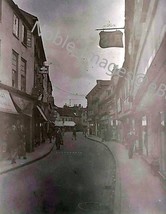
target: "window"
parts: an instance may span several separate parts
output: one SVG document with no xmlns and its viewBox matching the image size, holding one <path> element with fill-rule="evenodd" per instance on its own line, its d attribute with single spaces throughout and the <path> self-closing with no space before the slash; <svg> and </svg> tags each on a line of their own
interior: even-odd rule
<svg viewBox="0 0 166 214">
<path fill-rule="evenodd" d="M 23 26 L 22 24 L 22 43 L 25 45 L 27 45 L 27 29 L 24 24 Z"/>
<path fill-rule="evenodd" d="M 21 60 L 21 91 L 27 92 L 26 91 L 26 59 L 25 61 L 22 57 Z"/>
<path fill-rule="evenodd" d="M 13 49 L 12 54 L 12 87 L 17 88 L 18 86 L 18 55 L 19 57 L 18 53 L 16 53 Z"/>
<path fill-rule="evenodd" d="M 19 20 L 17 16 L 15 15 L 14 14 L 13 23 L 13 34 L 17 37 L 19 37 Z"/>
</svg>

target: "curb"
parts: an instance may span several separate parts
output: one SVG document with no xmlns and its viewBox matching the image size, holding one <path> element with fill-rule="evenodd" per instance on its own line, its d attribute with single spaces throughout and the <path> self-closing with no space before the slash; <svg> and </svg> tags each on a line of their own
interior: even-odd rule
<svg viewBox="0 0 166 214">
<path fill-rule="evenodd" d="M 116 179 L 115 192 L 114 205 L 114 209 L 113 213 L 116 214 L 121 214 L 121 184 L 120 175 L 118 162 L 115 156 L 109 147 L 105 144 L 104 144 L 105 143 L 101 141 L 103 140 L 99 140 L 91 138 L 88 136 L 85 137 L 89 139 L 89 140 L 97 142 L 102 144 L 111 152 L 114 158 L 116 165 Z"/>
<path fill-rule="evenodd" d="M 34 159 L 28 162 L 22 164 L 18 166 L 14 167 L 10 169 L 5 170 L 1 172 L 0 171 L 0 175 L 5 174 L 11 171 L 14 171 L 15 170 L 23 167 L 31 164 L 38 161 L 39 160 L 43 159 L 44 158 L 50 154 L 54 148 L 55 144 L 54 142 L 52 147 L 48 152 L 41 156 L 36 158 L 37 159 Z"/>
</svg>

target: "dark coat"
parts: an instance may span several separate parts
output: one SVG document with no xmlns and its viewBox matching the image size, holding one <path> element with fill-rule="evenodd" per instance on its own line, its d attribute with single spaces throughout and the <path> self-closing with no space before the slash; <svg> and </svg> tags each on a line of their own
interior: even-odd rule
<svg viewBox="0 0 166 214">
<path fill-rule="evenodd" d="M 59 143 L 59 145 L 62 141 L 62 134 L 60 130 L 59 129 L 56 133 L 56 143 Z"/>
<path fill-rule="evenodd" d="M 20 137 L 17 131 L 17 129 L 15 130 L 11 129 L 11 131 L 10 129 L 7 135 L 7 140 L 8 148 L 12 150 L 12 149 L 16 149 L 18 146 L 20 141 Z"/>
</svg>

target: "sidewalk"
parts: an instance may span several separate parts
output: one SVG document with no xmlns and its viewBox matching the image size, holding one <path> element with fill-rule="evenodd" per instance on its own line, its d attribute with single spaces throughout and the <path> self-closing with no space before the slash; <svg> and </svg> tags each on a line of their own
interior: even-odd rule
<svg viewBox="0 0 166 214">
<path fill-rule="evenodd" d="M 46 141 L 46 142 L 37 147 L 36 147 L 34 152 L 28 153 L 26 155 L 27 159 L 16 159 L 16 163 L 12 165 L 10 160 L 1 160 L 0 163 L 0 175 L 19 168 L 32 163 L 43 158 L 49 154 L 52 150 L 54 146 L 54 143 L 48 143 L 48 141 Z"/>
<path fill-rule="evenodd" d="M 149 166 L 140 156 L 136 155 L 131 159 L 129 159 L 127 151 L 125 147 L 119 143 L 115 142 L 102 142 L 104 144 L 110 149 L 114 156 L 116 161 L 117 170 L 116 175 L 117 175 L 116 182 L 115 195 L 114 214 L 166 214 L 166 193 L 163 189 L 161 185 L 159 177 L 151 175 L 153 174 Z M 97 137 L 93 136 L 88 136 L 89 139 L 101 142 L 101 139 Z"/>
</svg>

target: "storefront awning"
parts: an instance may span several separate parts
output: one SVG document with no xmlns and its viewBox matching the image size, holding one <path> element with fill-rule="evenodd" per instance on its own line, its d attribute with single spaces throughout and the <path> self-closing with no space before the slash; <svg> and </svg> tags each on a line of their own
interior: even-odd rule
<svg viewBox="0 0 166 214">
<path fill-rule="evenodd" d="M 55 126 L 59 127 L 63 127 L 64 126 L 63 121 L 56 121 L 54 122 Z"/>
<path fill-rule="evenodd" d="M 42 116 L 45 121 L 49 121 L 48 120 L 43 111 L 41 108 L 42 107 L 36 106 L 38 110 Z"/>
<path fill-rule="evenodd" d="M 33 103 L 29 103 L 26 107 L 22 112 L 24 114 L 30 117 L 32 117 L 33 109 Z"/>
<path fill-rule="evenodd" d="M 7 113 L 18 114 L 18 113 L 15 107 L 8 91 L 3 89 L 0 89 L 0 111 L 3 112 Z"/>
<path fill-rule="evenodd" d="M 65 121 L 64 124 L 64 126 L 67 126 L 72 127 L 76 125 L 74 121 Z"/>
<path fill-rule="evenodd" d="M 11 96 L 14 103 L 16 107 L 16 108 L 18 111 L 19 112 L 28 116 L 32 117 L 33 107 L 33 102 L 29 100 L 28 100 L 25 98 L 19 96 L 12 93 L 11 92 Z"/>
</svg>

